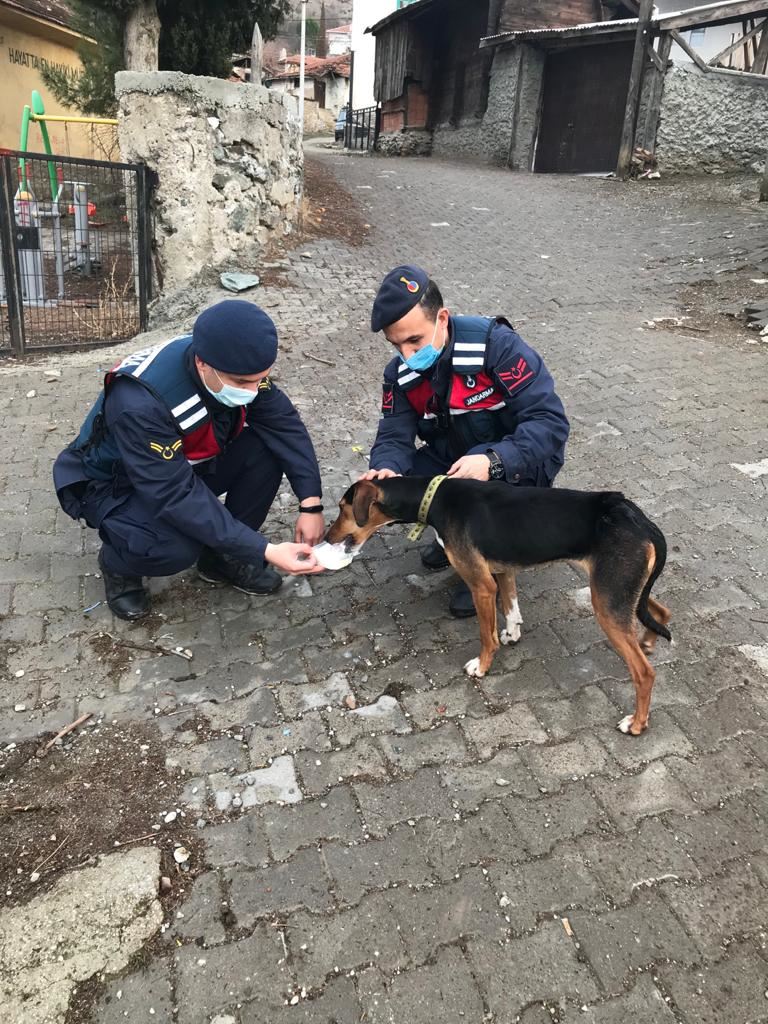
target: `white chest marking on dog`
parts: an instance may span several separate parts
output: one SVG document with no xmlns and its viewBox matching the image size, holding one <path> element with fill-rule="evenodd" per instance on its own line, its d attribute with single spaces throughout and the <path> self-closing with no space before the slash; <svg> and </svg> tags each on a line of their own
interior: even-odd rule
<svg viewBox="0 0 768 1024">
<path fill-rule="evenodd" d="M 510 610 L 506 618 L 505 626 L 500 635 L 500 642 L 505 645 L 518 642 L 522 633 L 520 627 L 523 621 L 520 611 L 518 599 L 514 599 Z"/>
</svg>

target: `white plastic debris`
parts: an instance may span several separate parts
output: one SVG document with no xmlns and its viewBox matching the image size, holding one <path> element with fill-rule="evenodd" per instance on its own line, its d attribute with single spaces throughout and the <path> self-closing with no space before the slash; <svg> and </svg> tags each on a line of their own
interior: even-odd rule
<svg viewBox="0 0 768 1024">
<path fill-rule="evenodd" d="M 26 710 L 26 705 L 22 703 L 19 703 L 14 706 L 14 711 L 18 713 L 23 712 Z"/>
<path fill-rule="evenodd" d="M 33 389 L 26 393 L 26 397 L 28 398 L 32 398 L 36 397 L 36 391 Z"/>
<path fill-rule="evenodd" d="M 16 679 L 17 678 L 22 678 L 25 674 L 25 670 L 21 669 L 18 669 L 14 674 Z"/>
</svg>

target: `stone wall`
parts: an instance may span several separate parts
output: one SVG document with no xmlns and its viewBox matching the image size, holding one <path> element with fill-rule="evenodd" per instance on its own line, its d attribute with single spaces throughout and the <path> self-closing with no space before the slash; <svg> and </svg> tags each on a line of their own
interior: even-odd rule
<svg viewBox="0 0 768 1024">
<path fill-rule="evenodd" d="M 511 166 L 516 169 L 529 170 L 534 146 L 545 54 L 529 46 L 520 45 L 496 49 L 493 61 L 487 107 L 482 117 L 467 117 L 455 126 L 449 124 L 437 125 L 434 130 L 433 151 L 436 155 L 473 157 L 489 163 Z"/>
<path fill-rule="evenodd" d="M 432 148 L 432 136 L 429 131 L 418 129 L 396 132 L 384 132 L 379 135 L 376 146 L 377 151 L 386 156 L 425 156 L 430 155 Z"/>
<path fill-rule="evenodd" d="M 721 71 L 703 72 L 693 64 L 679 63 L 668 70 L 662 99 L 660 122 L 656 140 L 656 151 L 661 172 L 723 172 L 747 169 L 758 170 L 763 167 L 768 136 L 768 78 Z"/>
<path fill-rule="evenodd" d="M 282 97 L 261 86 L 235 84 L 212 78 L 190 76 L 175 72 L 120 72 L 116 77 L 120 147 L 123 160 L 144 163 L 157 173 L 159 182 L 155 195 L 157 258 L 161 289 L 166 293 L 222 269 L 256 270 L 263 247 L 273 236 L 290 233 L 299 217 L 303 175 L 303 159 L 299 130 Z"/>
</svg>

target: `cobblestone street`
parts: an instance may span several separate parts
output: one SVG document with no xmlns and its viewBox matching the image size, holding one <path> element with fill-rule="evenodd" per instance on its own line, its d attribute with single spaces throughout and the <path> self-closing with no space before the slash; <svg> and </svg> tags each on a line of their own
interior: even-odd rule
<svg viewBox="0 0 768 1024">
<path fill-rule="evenodd" d="M 447 615 L 452 573 L 425 574 L 403 527 L 388 527 L 346 571 L 287 581 L 278 595 L 261 599 L 204 584 L 193 572 L 154 582 L 155 609 L 148 623 L 129 626 L 108 614 L 96 562 L 98 539 L 59 510 L 50 480 L 51 461 L 75 433 L 114 355 L 139 345 L 0 365 L 0 414 L 7 447 L 1 478 L 0 617 L 0 763 L 4 790 L 40 741 L 88 711 L 94 715 L 54 756 L 97 742 L 108 726 L 138 727 L 165 764 L 179 815 L 166 825 L 153 807 L 94 853 L 159 831 L 192 850 L 184 898 L 164 905 L 164 930 L 120 977 L 99 977 L 78 1020 L 234 1024 L 446 1024 L 586 1022 L 597 1024 L 764 1024 L 768 1019 L 768 566 L 766 485 L 768 344 L 734 322 L 715 320 L 706 328 L 647 326 L 656 317 L 680 317 L 679 294 L 705 279 L 714 291 L 731 271 L 765 278 L 767 211 L 721 184 L 643 183 L 527 175 L 436 161 L 314 155 L 350 193 L 368 227 L 358 246 L 319 237 L 290 251 L 279 282 L 247 293 L 275 318 L 282 342 L 276 378 L 303 414 L 321 459 L 328 522 L 345 487 L 364 470 L 376 427 L 387 344 L 367 327 L 372 299 L 382 275 L 400 261 L 430 269 L 453 313 L 505 314 L 548 362 L 573 427 L 559 486 L 623 491 L 657 522 L 667 537 L 670 559 L 654 593 L 672 610 L 673 645 L 658 644 L 650 730 L 636 739 L 615 730 L 635 696 L 625 668 L 594 621 L 583 577 L 562 563 L 519 576 L 522 640 L 500 651 L 488 677 L 470 682 L 461 666 L 477 653 L 477 624 Z M 264 532 L 288 540 L 295 502 L 287 490 Z M 192 661 L 153 652 L 152 643 L 190 648 Z M 150 335 L 156 341 L 194 320 L 187 319 Z"/>
</svg>

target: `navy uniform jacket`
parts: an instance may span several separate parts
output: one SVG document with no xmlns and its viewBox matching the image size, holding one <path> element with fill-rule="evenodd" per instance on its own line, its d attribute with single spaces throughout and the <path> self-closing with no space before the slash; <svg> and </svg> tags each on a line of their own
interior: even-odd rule
<svg viewBox="0 0 768 1024">
<path fill-rule="evenodd" d="M 111 467 L 111 479 L 102 480 L 75 443 L 59 455 L 54 468 L 54 480 L 63 508 L 76 519 L 83 515 L 94 528 L 133 492 L 139 492 L 152 514 L 202 544 L 247 561 L 261 561 L 268 541 L 264 536 L 236 519 L 201 479 L 213 466 L 213 458 L 193 465 L 183 454 L 177 422 L 165 402 L 131 377 L 118 375 L 112 384 L 104 408 L 107 435 L 117 450 L 118 458 Z M 245 429 L 253 429 L 282 466 L 298 499 L 321 495 L 320 472 L 310 437 L 292 402 L 270 381 L 246 408 Z M 199 380 L 189 353 L 186 358 L 194 388 L 210 414 L 209 442 L 222 451 L 241 433 L 243 410 L 231 409 L 214 400 Z M 158 448 L 163 450 L 169 457 L 158 457 Z"/>
<path fill-rule="evenodd" d="M 503 461 L 507 481 L 545 486 L 551 484 L 564 461 L 564 451 L 570 428 L 562 403 L 555 392 L 554 381 L 540 356 L 501 318 L 451 317 L 449 342 L 437 363 L 426 375 L 412 372 L 398 356 L 385 367 L 381 421 L 370 458 L 371 469 L 388 468 L 405 475 L 412 471 L 416 437 L 421 438 L 448 466 L 465 454 L 484 454 L 491 446 Z"/>
</svg>

